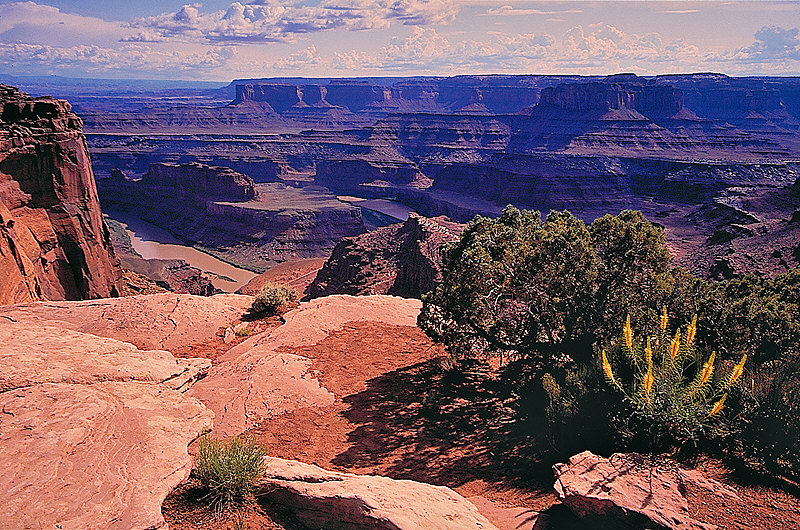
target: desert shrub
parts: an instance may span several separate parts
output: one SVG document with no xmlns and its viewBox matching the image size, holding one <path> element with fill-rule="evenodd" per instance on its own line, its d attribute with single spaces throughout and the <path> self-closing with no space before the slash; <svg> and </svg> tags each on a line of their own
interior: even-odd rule
<svg viewBox="0 0 800 530">
<path fill-rule="evenodd" d="M 616 449 L 614 432 L 611 428 L 610 418 L 622 407 L 621 399 L 605 384 L 599 371 L 590 366 L 581 366 L 558 373 L 544 373 L 540 384 L 546 395 L 545 418 L 545 434 L 554 459 L 561 460 L 587 449 L 597 453 L 608 453 Z"/>
<path fill-rule="evenodd" d="M 788 477 L 796 481 L 800 479 L 800 395 L 800 356 L 796 355 L 792 358 L 768 362 L 763 365 L 754 373 L 748 386 L 751 407 L 743 417 L 741 431 L 731 443 L 732 455 L 763 471 Z"/>
<path fill-rule="evenodd" d="M 577 361 L 591 362 L 594 342 L 606 342 L 618 332 L 612 326 L 628 313 L 641 321 L 658 322 L 659 312 L 648 308 L 667 305 L 674 314 L 695 313 L 695 291 L 703 290 L 704 283 L 679 269 L 670 268 L 663 230 L 649 222 L 640 212 L 625 211 L 616 216 L 604 216 L 589 226 L 566 211 L 552 211 L 543 222 L 539 213 L 507 207 L 498 219 L 476 217 L 463 232 L 460 241 L 444 252 L 442 283 L 423 298 L 423 307 L 417 323 L 436 342 L 444 344 L 449 354 L 457 359 L 471 359 L 494 355 L 526 359 L 527 363 L 543 368 L 565 355 Z"/>
<path fill-rule="evenodd" d="M 800 352 L 800 269 L 795 268 L 772 279 L 764 279 L 753 276 L 730 280 L 713 285 L 711 294 L 706 301 L 703 311 L 710 332 L 707 341 L 715 345 L 719 350 L 734 355 L 749 354 L 757 364 L 790 358 Z"/>
<path fill-rule="evenodd" d="M 299 294 L 295 289 L 286 285 L 278 284 L 266 284 L 255 297 L 251 307 L 251 313 L 260 314 L 271 316 L 281 314 L 287 310 L 291 304 L 299 302 Z"/>
<path fill-rule="evenodd" d="M 628 317 L 621 339 L 600 353 L 601 368 L 608 384 L 622 395 L 631 412 L 612 419 L 613 426 L 627 445 L 653 452 L 660 452 L 672 449 L 686 449 L 689 444 L 696 447 L 698 440 L 728 435 L 732 431 L 726 419 L 726 402 L 732 389 L 741 381 L 747 356 L 745 355 L 731 368 L 724 370 L 713 352 L 705 358 L 699 354 L 696 347 L 697 317 L 683 331 L 679 328 L 671 334 L 665 307 L 657 331 L 635 337 Z"/>
<path fill-rule="evenodd" d="M 253 438 L 243 443 L 238 437 L 225 441 L 205 436 L 199 440 L 199 453 L 195 461 L 194 474 L 204 488 L 208 490 L 206 498 L 216 512 L 222 511 L 252 494 L 255 481 L 261 473 L 264 450 Z"/>
</svg>

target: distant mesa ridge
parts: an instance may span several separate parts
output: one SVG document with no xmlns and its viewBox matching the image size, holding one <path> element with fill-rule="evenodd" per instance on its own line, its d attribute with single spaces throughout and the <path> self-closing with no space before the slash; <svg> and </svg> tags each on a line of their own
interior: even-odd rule
<svg viewBox="0 0 800 530">
<path fill-rule="evenodd" d="M 567 110 L 597 110 L 628 109 L 670 117 L 685 109 L 699 116 L 712 119 L 746 115 L 751 112 L 800 117 L 800 84 L 789 79 L 751 78 L 732 78 L 723 74 L 705 73 L 642 77 L 626 73 L 606 76 L 471 76 L 382 79 L 238 80 L 230 84 L 236 95 L 231 105 L 258 102 L 281 114 L 298 106 L 339 107 L 355 113 L 392 112 L 454 112 L 502 114 L 529 113 L 534 105 L 553 106 Z"/>
<path fill-rule="evenodd" d="M 648 85 L 637 83 L 584 83 L 582 84 L 561 84 L 556 87 L 550 87 L 543 89 L 538 106 L 543 107 L 551 106 L 566 110 L 586 111 L 593 110 L 605 111 L 626 109 L 640 112 L 645 115 L 652 113 L 669 116 L 675 115 L 683 109 L 683 95 L 682 91 L 671 86 L 657 85 Z"/>
</svg>

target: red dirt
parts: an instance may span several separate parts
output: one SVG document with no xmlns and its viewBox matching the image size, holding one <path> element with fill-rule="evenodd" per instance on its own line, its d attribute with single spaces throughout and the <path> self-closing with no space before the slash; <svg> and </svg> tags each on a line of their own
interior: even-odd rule
<svg viewBox="0 0 800 530">
<path fill-rule="evenodd" d="M 313 360 L 311 371 L 337 398 L 333 405 L 321 409 L 303 408 L 274 419 L 245 434 L 257 437 L 270 455 L 298 460 L 341 471 L 378 474 L 449 486 L 466 497 L 481 496 L 503 506 L 525 508 L 557 514 L 561 511 L 552 488 L 552 473 L 549 466 L 519 456 L 520 451 L 530 455 L 530 440 L 514 438 L 509 428 L 513 414 L 498 396 L 491 376 L 486 373 L 460 376 L 443 372 L 438 351 L 418 328 L 357 321 L 346 325 L 315 346 L 291 350 Z M 709 459 L 700 466 L 711 478 L 720 478 L 738 491 L 742 501 L 735 506 L 710 498 L 701 491 L 688 491 L 689 501 L 696 518 L 723 528 L 800 528 L 800 500 L 781 490 L 742 483 L 718 462 Z M 174 491 L 164 504 L 164 515 L 172 530 L 183 530 L 200 526 L 214 530 L 234 528 L 231 514 L 215 520 L 188 484 Z M 281 513 L 276 507 L 252 504 L 242 511 L 244 528 L 301 528 L 289 515 Z M 229 347 L 220 341 L 208 350 L 215 357 Z M 191 355 L 200 355 L 203 349 L 193 349 Z"/>
</svg>

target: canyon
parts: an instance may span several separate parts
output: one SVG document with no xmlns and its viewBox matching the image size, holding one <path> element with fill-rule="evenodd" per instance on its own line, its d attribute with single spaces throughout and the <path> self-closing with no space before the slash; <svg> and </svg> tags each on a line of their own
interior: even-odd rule
<svg viewBox="0 0 800 530">
<path fill-rule="evenodd" d="M 628 74 L 605 76 L 469 76 L 410 78 L 316 79 L 242 79 L 220 88 L 172 89 L 164 100 L 143 91 L 113 105 L 101 102 L 98 88 L 75 94 L 78 108 L 85 110 L 87 136 L 103 200 L 114 200 L 116 169 L 133 180 L 142 180 L 153 164 L 202 164 L 227 167 L 251 177 L 261 196 L 311 193 L 320 185 L 334 196 L 395 200 L 426 217 L 444 215 L 463 223 L 477 214 L 497 215 L 506 204 L 543 211 L 565 208 L 587 221 L 628 208 L 638 209 L 665 228 L 676 262 L 706 277 L 727 277 L 752 272 L 771 275 L 797 265 L 796 223 L 789 223 L 800 204 L 789 188 L 800 178 L 800 83 L 796 78 L 738 78 L 706 73 L 644 77 Z M 306 247 L 284 240 L 255 251 L 246 251 L 226 236 L 193 238 L 176 232 L 180 238 L 256 271 L 299 257 L 326 257 L 335 245 L 314 234 Z M 235 216 L 230 202 L 207 208 L 201 216 L 211 227 L 208 211 L 216 207 L 220 216 Z M 360 231 L 398 221 L 390 218 L 369 219 Z M 352 221 L 339 204 L 335 222 Z M 332 236 L 356 235 L 357 218 L 349 234 L 323 229 Z M 175 233 L 179 226 L 161 218 L 157 223 Z M 258 246 L 263 239 L 249 235 L 247 246 Z M 328 213 L 311 221 L 328 224 Z"/>
<path fill-rule="evenodd" d="M 119 169 L 109 178 L 99 182 L 104 208 L 135 215 L 168 231 L 211 254 L 235 265 L 260 272 L 277 263 L 293 260 L 326 257 L 341 238 L 365 231 L 360 209 L 339 201 L 324 190 L 310 186 L 295 188 L 282 183 L 255 183 L 250 177 L 228 168 L 192 163 L 179 165 L 160 163 L 151 165 L 147 172 L 138 180 L 127 178 Z"/>
<path fill-rule="evenodd" d="M 605 476 L 601 495 L 593 471 L 614 475 L 616 462 L 640 456 L 578 454 L 555 468 L 556 486 L 519 482 L 519 439 L 506 436 L 514 411 L 490 389 L 446 368 L 451 360 L 416 327 L 421 295 L 440 278 L 442 245 L 456 241 L 464 225 L 435 214 L 466 222 L 474 214 L 495 214 L 505 202 L 536 208 L 568 208 L 585 218 L 622 208 L 639 207 L 665 228 L 675 260 L 713 277 L 780 273 L 800 261 L 800 203 L 793 80 L 739 80 L 710 75 L 642 79 L 626 75 L 600 79 L 507 77 L 386 80 L 240 83 L 233 97 L 225 87 L 213 95 L 234 99 L 223 107 L 202 106 L 213 96 L 199 91 L 188 110 L 162 109 L 163 131 L 186 128 L 177 135 L 155 135 L 134 101 L 117 113 L 99 107 L 89 127 L 122 127 L 85 139 L 80 119 L 65 101 L 28 95 L 3 85 L 0 136 L 0 450 L 0 516 L 9 527 L 222 528 L 228 520 L 191 518 L 198 503 L 189 474 L 198 436 L 210 431 L 219 436 L 252 436 L 268 449 L 253 505 L 243 508 L 251 523 L 276 528 L 301 528 L 274 522 L 288 515 L 311 526 L 419 528 L 532 528 L 540 523 L 582 528 L 578 516 L 610 523 L 606 508 L 629 513 L 630 490 L 643 491 L 653 471 Z M 102 207 L 149 220 L 188 244 L 233 263 L 302 284 L 308 299 L 284 315 L 259 320 L 249 313 L 253 296 L 216 293 L 199 269 L 135 257 L 103 219 Z M 634 510 L 633 519 L 706 528 L 725 518 L 712 508 L 727 498 L 742 499 L 761 521 L 782 518 L 796 526 L 796 500 L 742 486 L 739 492 L 696 475 L 680 487 L 666 476 L 654 510 Z M 164 292 L 125 297 L 126 267 L 171 275 L 159 281 L 172 290 L 200 288 L 202 296 Z M 193 127 L 212 129 L 225 119 L 235 129 L 247 120 L 272 132 L 240 136 L 188 131 Z M 441 401 L 439 395 L 457 387 L 469 397 Z M 103 177 L 95 186 L 90 150 Z M 712 491 L 698 498 L 694 482 Z M 747 109 L 744 113 L 726 108 L 731 101 Z"/>
</svg>

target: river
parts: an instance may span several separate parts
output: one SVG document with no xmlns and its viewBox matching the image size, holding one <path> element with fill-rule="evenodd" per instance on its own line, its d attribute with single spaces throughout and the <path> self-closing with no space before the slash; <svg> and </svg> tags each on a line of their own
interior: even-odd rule
<svg viewBox="0 0 800 530">
<path fill-rule="evenodd" d="M 256 276 L 254 272 L 233 266 L 208 254 L 186 245 L 167 231 L 131 215 L 114 212 L 108 215 L 121 224 L 130 238 L 134 250 L 146 259 L 180 259 L 185 261 L 190 265 L 207 273 L 215 287 L 226 292 L 233 292 Z"/>
</svg>

